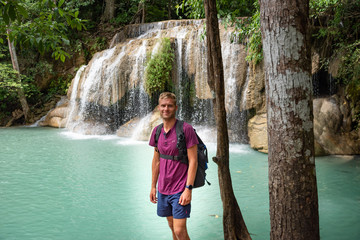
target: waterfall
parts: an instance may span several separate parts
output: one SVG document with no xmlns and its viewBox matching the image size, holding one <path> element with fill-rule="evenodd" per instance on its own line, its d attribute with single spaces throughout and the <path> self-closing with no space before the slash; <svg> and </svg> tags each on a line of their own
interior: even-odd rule
<svg viewBox="0 0 360 240">
<path fill-rule="evenodd" d="M 84 65 L 80 67 L 75 76 L 75 77 L 72 82 L 72 89 L 71 87 L 72 92 L 69 103 L 69 112 L 67 121 L 66 126 L 68 129 L 73 130 L 75 126 L 73 125 L 76 124 L 76 121 L 74 121 L 76 116 L 75 116 L 78 105 L 76 100 L 78 93 L 78 87 L 80 79 L 81 76 L 86 67 L 86 65 Z"/>
<path fill-rule="evenodd" d="M 149 114 L 155 107 L 157 100 L 151 100 L 144 88 L 144 74 L 146 70 L 146 59 L 149 54 L 155 54 L 159 49 L 161 39 L 165 37 L 170 39 L 175 49 L 175 57 L 172 78 L 179 105 L 178 117 L 195 125 L 214 125 L 212 101 L 213 96 L 207 83 L 207 60 L 206 39 L 200 39 L 204 32 L 204 20 L 178 20 L 127 26 L 122 33 L 115 36 L 111 44 L 111 48 L 96 54 L 87 66 L 81 67 L 73 80 L 71 94 L 69 101 L 69 112 L 66 128 L 84 134 L 103 134 L 114 133 L 122 125 L 135 117 L 140 119 L 138 127 L 133 136 L 139 135 L 141 129 L 140 124 L 145 124 L 150 119 Z M 242 100 L 246 99 L 244 89 L 247 85 L 247 65 L 244 59 L 246 54 L 244 46 L 231 41 L 231 32 L 222 28 L 221 33 L 225 80 L 226 108 L 228 114 L 229 130 L 238 135 L 244 123 L 239 122 Z M 235 141 L 240 140 L 234 137 Z"/>
<path fill-rule="evenodd" d="M 246 127 L 247 122 L 246 119 L 246 113 L 243 100 L 246 100 L 246 90 L 248 83 L 248 65 L 244 59 L 244 55 L 241 55 L 241 45 L 231 41 L 233 33 L 229 32 L 225 34 L 225 38 L 222 42 L 222 52 L 224 69 L 225 93 L 225 104 L 227 115 L 228 128 L 230 133 L 230 141 L 235 142 L 244 142 L 247 134 Z"/>
</svg>

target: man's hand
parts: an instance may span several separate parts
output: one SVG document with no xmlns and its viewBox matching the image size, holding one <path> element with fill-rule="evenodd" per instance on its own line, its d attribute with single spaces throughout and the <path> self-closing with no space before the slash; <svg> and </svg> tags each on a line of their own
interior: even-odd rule
<svg viewBox="0 0 360 240">
<path fill-rule="evenodd" d="M 192 196 L 192 191 L 186 188 L 180 197 L 179 202 L 179 204 L 184 206 L 190 204 Z"/>
<path fill-rule="evenodd" d="M 150 194 L 150 201 L 155 204 L 156 204 L 158 199 L 157 200 L 156 193 L 156 188 L 152 188 Z"/>
</svg>

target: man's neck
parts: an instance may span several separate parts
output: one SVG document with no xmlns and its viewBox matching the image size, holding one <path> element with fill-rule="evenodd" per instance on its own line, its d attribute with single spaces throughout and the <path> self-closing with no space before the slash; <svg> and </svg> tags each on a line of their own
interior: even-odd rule
<svg viewBox="0 0 360 240">
<path fill-rule="evenodd" d="M 163 124 L 164 124 L 163 128 L 164 126 L 164 131 L 167 132 L 174 126 L 176 122 L 176 118 L 171 118 L 173 119 L 163 119 Z"/>
</svg>

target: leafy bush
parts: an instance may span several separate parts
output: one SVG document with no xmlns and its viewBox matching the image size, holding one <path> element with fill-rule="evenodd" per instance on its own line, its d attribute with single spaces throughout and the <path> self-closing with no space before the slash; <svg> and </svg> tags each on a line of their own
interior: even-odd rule
<svg viewBox="0 0 360 240">
<path fill-rule="evenodd" d="M 37 87 L 35 86 L 33 78 L 24 75 L 20 75 L 20 79 L 19 79 L 17 71 L 14 70 L 10 64 L 0 63 L 0 100 L 2 103 L 2 105 L 13 102 L 13 101 L 17 101 L 17 92 L 19 88 L 24 89 L 25 97 L 30 98 L 35 96 L 39 96 L 40 93 Z"/>
<path fill-rule="evenodd" d="M 158 92 L 164 91 L 166 87 L 172 85 L 171 78 L 171 73 L 175 56 L 174 51 L 171 46 L 170 38 L 163 38 L 161 41 L 161 45 L 158 52 L 153 55 L 147 58 L 151 58 L 147 61 L 145 72 L 145 88 L 148 94 L 151 95 Z"/>
<path fill-rule="evenodd" d="M 12 101 L 12 100 L 16 99 L 17 93 L 17 89 L 23 87 L 19 82 L 17 74 L 17 71 L 14 70 L 10 64 L 8 64 L 0 63 L 0 100 L 3 104 L 8 100 Z"/>
</svg>

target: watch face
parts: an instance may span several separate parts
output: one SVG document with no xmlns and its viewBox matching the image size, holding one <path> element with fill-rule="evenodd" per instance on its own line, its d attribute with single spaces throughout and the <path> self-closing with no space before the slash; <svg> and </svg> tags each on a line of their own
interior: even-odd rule
<svg viewBox="0 0 360 240">
<path fill-rule="evenodd" d="M 192 190 L 193 186 L 191 185 L 187 185 L 186 188 L 189 188 L 187 189 Z"/>
</svg>

